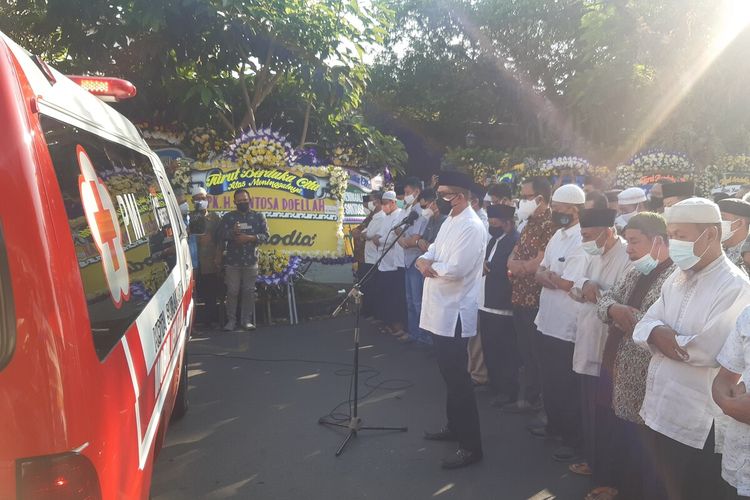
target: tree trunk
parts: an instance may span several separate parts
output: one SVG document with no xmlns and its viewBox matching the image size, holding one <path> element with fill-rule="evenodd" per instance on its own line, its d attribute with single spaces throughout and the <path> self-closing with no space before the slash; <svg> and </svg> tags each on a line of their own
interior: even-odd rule
<svg viewBox="0 0 750 500">
<path fill-rule="evenodd" d="M 299 147 L 300 150 L 305 146 L 307 136 L 310 116 L 311 112 L 312 104 L 312 98 L 309 98 L 307 104 L 304 120 L 303 127 Z"/>
<path fill-rule="evenodd" d="M 254 132 L 257 131 L 257 126 L 255 118 L 255 111 L 252 107 L 248 107 L 244 116 L 240 124 L 240 130 L 243 130 L 247 128 L 251 128 Z"/>
</svg>

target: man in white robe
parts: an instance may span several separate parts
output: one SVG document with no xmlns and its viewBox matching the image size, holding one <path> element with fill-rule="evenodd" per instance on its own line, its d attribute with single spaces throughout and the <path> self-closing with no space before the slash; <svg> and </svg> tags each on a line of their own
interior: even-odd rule
<svg viewBox="0 0 750 500">
<path fill-rule="evenodd" d="M 711 385 L 719 367 L 716 359 L 741 311 L 750 300 L 750 283 L 745 275 L 726 258 L 721 245 L 721 216 L 718 206 L 709 200 L 694 197 L 680 202 L 665 210 L 665 216 L 668 226 L 670 257 L 678 268 L 664 283 L 660 299 L 655 302 L 634 328 L 633 341 L 652 353 L 646 384 L 646 392 L 640 414 L 649 430 L 651 451 L 663 482 L 663 489 L 655 485 L 645 492 L 645 498 L 672 498 L 697 499 L 715 498 L 721 486 L 721 459 L 714 444 L 722 444 L 721 427 L 716 419 L 722 412 L 712 399 Z"/>
<path fill-rule="evenodd" d="M 578 375 L 572 371 L 572 365 L 577 315 L 580 304 L 571 298 L 569 292 L 583 275 L 589 256 L 582 250 L 579 216 L 585 202 L 585 194 L 581 188 L 573 184 L 558 187 L 552 195 L 552 221 L 559 228 L 547 244 L 542 261 L 535 275 L 537 280 L 543 287 L 540 298 L 540 305 L 535 322 L 538 331 L 537 348 L 547 421 L 547 426 L 528 429 L 537 437 L 562 438 L 562 446 L 553 453 L 554 458 L 561 461 L 576 459 L 581 442 L 580 407 L 580 383 Z"/>
<path fill-rule="evenodd" d="M 631 267 L 630 259 L 626 251 L 627 245 L 614 228 L 616 211 L 609 209 L 589 209 L 582 212 L 580 220 L 583 250 L 591 257 L 582 277 L 578 279 L 570 293 L 581 305 L 578 311 L 573 359 L 573 371 L 580 375 L 581 383 L 582 421 L 584 452 L 587 463 L 571 464 L 571 471 L 579 473 L 592 473 L 594 486 L 611 487 L 614 483 L 613 472 L 602 455 L 615 452 L 608 445 L 609 417 L 607 410 L 611 411 L 611 389 L 609 399 L 603 394 L 611 384 L 600 384 L 600 369 L 609 327 L 598 317 L 598 304 L 600 297 L 614 285 Z"/>
</svg>

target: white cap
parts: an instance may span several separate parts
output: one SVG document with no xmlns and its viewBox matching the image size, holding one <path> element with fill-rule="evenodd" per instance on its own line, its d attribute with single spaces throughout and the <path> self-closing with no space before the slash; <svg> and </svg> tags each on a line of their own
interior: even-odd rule
<svg viewBox="0 0 750 500">
<path fill-rule="evenodd" d="M 578 186 L 574 184 L 566 184 L 555 190 L 552 196 L 552 201 L 562 203 L 581 205 L 585 203 L 585 192 Z"/>
<path fill-rule="evenodd" d="M 208 194 L 205 188 L 201 186 L 199 186 L 193 190 L 193 196 L 198 195 L 204 195 L 204 196 Z"/>
<path fill-rule="evenodd" d="M 665 219 L 668 224 L 681 223 L 691 223 L 720 224 L 722 220 L 720 210 L 717 204 L 707 199 L 698 197 L 691 197 L 665 209 Z"/>
<path fill-rule="evenodd" d="M 382 197 L 382 201 L 395 201 L 397 200 L 396 193 L 393 191 L 387 191 L 383 193 Z"/>
<path fill-rule="evenodd" d="M 624 205 L 634 205 L 642 202 L 646 202 L 647 198 L 646 194 L 644 190 L 638 187 L 632 187 L 624 190 L 618 194 L 618 203 Z"/>
</svg>

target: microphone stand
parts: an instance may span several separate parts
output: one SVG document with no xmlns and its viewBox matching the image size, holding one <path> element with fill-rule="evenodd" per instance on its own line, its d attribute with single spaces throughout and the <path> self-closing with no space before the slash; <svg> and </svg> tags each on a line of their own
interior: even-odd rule
<svg viewBox="0 0 750 500">
<path fill-rule="evenodd" d="M 409 427 L 384 427 L 362 426 L 362 420 L 358 415 L 359 352 L 360 346 L 360 313 L 363 294 L 360 289 L 378 267 L 378 265 L 399 240 L 401 236 L 397 236 L 384 251 L 377 261 L 359 281 L 355 283 L 347 295 L 332 314 L 332 318 L 338 316 L 350 298 L 354 298 L 355 308 L 354 347 L 353 376 L 354 396 L 352 403 L 352 412 L 347 423 L 332 422 L 322 417 L 318 420 L 318 424 L 344 428 L 348 429 L 348 433 L 334 455 L 340 456 L 349 442 L 360 430 L 390 431 L 407 432 Z M 412 225 L 417 219 L 413 219 L 400 224 L 404 230 Z"/>
</svg>

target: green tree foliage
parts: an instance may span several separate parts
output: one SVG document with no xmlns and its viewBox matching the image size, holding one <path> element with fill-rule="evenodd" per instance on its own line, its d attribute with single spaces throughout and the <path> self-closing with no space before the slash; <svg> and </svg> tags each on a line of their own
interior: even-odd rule
<svg viewBox="0 0 750 500">
<path fill-rule="evenodd" d="M 702 162 L 724 151 L 741 152 L 750 149 L 750 95 L 743 87 L 750 69 L 750 30 L 746 29 L 722 51 L 713 49 L 729 29 L 721 14 L 727 1 L 681 0 L 449 0 L 437 3 L 426 0 L 398 0 L 396 28 L 388 41 L 389 50 L 382 55 L 367 97 L 369 111 L 386 116 L 422 134 L 428 142 L 443 146 L 461 146 L 468 131 L 475 133 L 483 145 L 506 150 L 520 145 L 552 153 L 583 155 L 594 161 L 615 164 L 640 150 L 652 147 L 680 150 Z"/>
<path fill-rule="evenodd" d="M 141 0 L 102 2 L 80 0 L 16 1 L 0 5 L 0 29 L 34 52 L 42 55 L 64 71 L 84 73 L 115 74 L 132 79 L 144 93 L 144 106 L 167 113 L 174 109 L 183 111 L 170 118 L 194 118 L 195 110 L 207 113 L 233 130 L 256 125 L 255 117 L 260 107 L 281 82 L 292 82 L 307 101 L 326 109 L 333 118 L 358 106 L 367 78 L 364 56 L 366 48 L 382 43 L 392 14 L 380 1 L 370 2 L 366 7 L 353 0 L 323 0 L 312 2 L 301 0 Z"/>
</svg>

